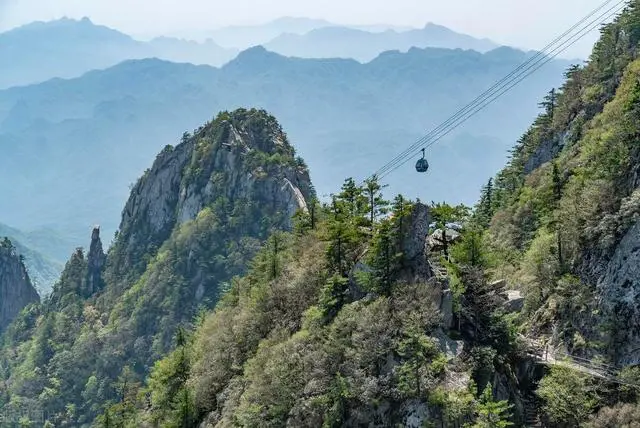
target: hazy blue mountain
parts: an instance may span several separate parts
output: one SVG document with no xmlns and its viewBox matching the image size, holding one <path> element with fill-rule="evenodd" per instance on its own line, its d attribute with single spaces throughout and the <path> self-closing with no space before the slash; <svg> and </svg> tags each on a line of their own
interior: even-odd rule
<svg viewBox="0 0 640 428">
<path fill-rule="evenodd" d="M 221 68 L 170 63 L 158 60 L 129 61 L 107 70 L 91 72 L 77 79 L 54 81 L 0 92 L 0 220 L 28 231 L 41 225 L 53 225 L 82 242 L 87 229 L 101 223 L 107 243 L 117 224 L 120 208 L 129 193 L 129 187 L 164 145 L 178 142 L 183 132 L 195 128 L 221 110 L 245 106 L 265 108 L 278 117 L 293 143 L 310 166 L 313 180 L 320 196 L 338 187 L 346 176 L 363 177 L 371 173 L 531 55 L 504 47 L 484 54 L 473 51 L 411 48 L 407 53 L 387 52 L 365 65 L 354 60 L 287 58 L 258 47 L 243 52 L 234 60 Z M 423 199 L 474 202 L 480 185 L 503 164 L 508 149 L 537 113 L 538 96 L 560 82 L 567 63 L 556 60 L 428 152 L 433 167 L 427 176 L 414 173 L 413 160 L 388 179 L 390 193 L 400 191 Z"/>
<path fill-rule="evenodd" d="M 412 47 L 424 48 L 429 47 L 472 49 L 480 52 L 484 52 L 497 48 L 496 44 L 486 39 L 477 39 L 464 34 L 457 33 L 445 27 L 429 23 L 424 28 L 405 31 L 388 30 L 380 32 L 373 32 L 353 28 L 333 26 L 315 29 L 305 34 L 286 33 L 279 36 L 265 45 L 266 49 L 289 56 L 312 58 L 352 58 L 362 61 L 370 61 L 384 51 L 397 50 L 406 51 Z"/>
<path fill-rule="evenodd" d="M 428 46 L 470 49 L 486 51 L 496 46 L 489 41 L 477 39 L 431 24 L 420 30 L 387 29 L 384 25 L 365 26 L 360 28 L 340 27 L 327 21 L 302 18 L 282 18 L 263 25 L 230 27 L 211 32 L 205 42 L 168 37 L 160 37 L 147 41 L 136 40 L 130 36 L 104 26 L 96 25 L 88 19 L 76 20 L 66 18 L 49 22 L 37 22 L 0 34 L 0 61 L 3 65 L 0 81 L 0 89 L 37 83 L 54 78 L 76 78 L 89 71 L 108 68 L 126 60 L 156 58 L 176 62 L 218 66 L 227 63 L 240 52 L 234 48 L 224 48 L 219 45 L 246 47 L 265 44 L 273 51 L 289 56 L 316 58 L 335 57 L 354 58 L 361 61 L 372 59 L 383 51 L 397 49 L 405 51 L 413 46 L 424 47 Z"/>
<path fill-rule="evenodd" d="M 86 18 L 79 21 L 65 18 L 60 20 L 48 22 L 37 22 L 0 34 L 0 61 L 2 68 L 0 75 L 0 88 L 37 83 L 56 77 L 66 78 L 77 77 L 90 70 L 107 68 L 128 59 L 139 59 L 155 57 L 178 62 L 189 62 L 200 64 L 221 65 L 235 56 L 237 51 L 222 48 L 211 41 L 200 43 L 168 38 L 156 39 L 150 42 L 137 41 L 129 36 L 112 29 L 94 24 Z"/>
<path fill-rule="evenodd" d="M 297 17 L 283 17 L 263 24 L 230 26 L 221 28 L 211 31 L 205 33 L 205 37 L 210 37 L 222 46 L 231 48 L 244 49 L 249 47 L 263 44 L 285 33 L 298 34 L 304 34 L 316 29 L 335 25 L 326 20 Z"/>
</svg>

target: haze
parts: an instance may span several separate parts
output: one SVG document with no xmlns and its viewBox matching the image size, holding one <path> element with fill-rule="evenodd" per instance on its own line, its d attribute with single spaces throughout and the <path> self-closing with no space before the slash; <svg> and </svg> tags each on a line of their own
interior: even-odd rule
<svg viewBox="0 0 640 428">
<path fill-rule="evenodd" d="M 87 16 L 95 22 L 115 28 L 130 34 L 147 37 L 161 35 L 186 34 L 190 31 L 202 31 L 230 25 L 259 24 L 282 16 L 295 16 L 325 19 L 340 24 L 360 25 L 381 24 L 421 27 L 427 22 L 434 22 L 477 37 L 487 37 L 500 43 L 523 48 L 539 49 L 603 1 L 601 0 L 526 0 L 520 1 L 504 0 L 398 0 L 391 2 L 384 0 L 327 0 L 320 2 L 293 0 L 273 0 L 269 1 L 239 0 L 228 2 L 200 0 L 0 0 L 0 32 L 36 20 L 50 20 L 65 16 L 76 18 Z M 568 52 L 564 56 L 586 57 L 597 35 L 595 31 Z"/>
</svg>

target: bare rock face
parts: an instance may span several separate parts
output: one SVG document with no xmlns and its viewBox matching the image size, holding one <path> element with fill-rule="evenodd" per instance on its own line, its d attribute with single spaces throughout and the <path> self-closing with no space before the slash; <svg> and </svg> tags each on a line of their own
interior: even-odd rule
<svg viewBox="0 0 640 428">
<path fill-rule="evenodd" d="M 571 132 L 567 131 L 559 135 L 556 135 L 546 140 L 538 147 L 534 151 L 527 160 L 524 167 L 525 174 L 529 174 L 539 167 L 555 158 L 558 154 L 569 142 L 572 137 Z"/>
<path fill-rule="evenodd" d="M 620 242 L 607 266 L 604 274 L 600 279 L 597 286 L 600 299 L 600 304 L 605 315 L 617 320 L 619 324 L 616 329 L 616 346 L 619 363 L 626 364 L 640 364 L 640 221 L 637 221 L 629 230 Z"/>
<path fill-rule="evenodd" d="M 39 301 L 39 297 L 29 278 L 27 271 L 20 257 L 17 253 L 15 248 L 7 238 L 0 241 L 0 332 L 4 330 L 20 312 L 25 306 Z"/>
<path fill-rule="evenodd" d="M 413 208 L 407 222 L 403 227 L 406 231 L 402 235 L 406 237 L 403 243 L 402 248 L 406 265 L 404 275 L 409 282 L 423 281 L 429 279 L 432 275 L 431 269 L 428 262 L 427 255 L 427 249 L 425 244 L 429 230 L 430 218 L 429 208 L 425 205 L 420 203 L 416 203 Z"/>
<path fill-rule="evenodd" d="M 106 256 L 103 250 L 102 243 L 100 237 L 100 229 L 97 225 L 93 230 L 90 247 L 87 257 L 87 277 L 85 289 L 84 291 L 85 297 L 91 296 L 104 287 L 104 282 L 102 278 L 102 273 L 106 263 Z"/>
<path fill-rule="evenodd" d="M 193 220 L 205 208 L 215 203 L 227 204 L 232 207 L 247 203 L 261 207 L 269 218 L 281 218 L 280 224 L 273 226 L 289 230 L 292 226 L 292 217 L 298 209 L 306 209 L 306 202 L 311 196 L 312 188 L 308 171 L 305 165 L 295 157 L 295 152 L 277 121 L 264 111 L 239 109 L 231 113 L 222 113 L 218 118 L 197 130 L 193 136 L 185 134 L 181 144 L 175 147 L 167 146 L 135 186 L 123 212 L 118 243 L 127 247 L 121 252 L 127 260 L 115 260 L 116 264 L 122 264 L 124 268 L 137 265 L 141 255 L 150 253 L 166 240 L 175 226 Z"/>
</svg>

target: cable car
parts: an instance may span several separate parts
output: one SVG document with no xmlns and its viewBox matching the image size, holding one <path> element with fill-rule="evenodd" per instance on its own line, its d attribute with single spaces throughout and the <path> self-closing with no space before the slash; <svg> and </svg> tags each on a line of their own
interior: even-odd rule
<svg viewBox="0 0 640 428">
<path fill-rule="evenodd" d="M 425 157 L 425 150 L 423 147 L 422 152 L 422 158 L 417 161 L 416 166 L 416 171 L 420 173 L 425 173 L 427 172 L 429 168 L 429 164 L 426 158 Z"/>
</svg>

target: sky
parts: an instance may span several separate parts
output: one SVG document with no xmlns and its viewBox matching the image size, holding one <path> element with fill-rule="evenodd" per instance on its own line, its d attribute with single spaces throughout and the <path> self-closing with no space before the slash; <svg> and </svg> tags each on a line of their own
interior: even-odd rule
<svg viewBox="0 0 640 428">
<path fill-rule="evenodd" d="M 373 24 L 388 24 L 419 27 L 430 21 L 479 37 L 487 37 L 499 43 L 523 48 L 538 49 L 567 29 L 594 8 L 601 4 L 603 0 L 365 0 L 235 0 L 231 1 L 209 0 L 0 0 L 0 31 L 37 20 L 49 20 L 63 17 L 80 18 L 87 16 L 95 22 L 135 35 L 153 36 L 193 30 L 208 30 L 225 26 L 262 23 L 283 16 L 322 18 L 340 24 L 366 25 Z M 593 34 L 571 50 L 570 54 L 585 57 L 597 35 Z"/>
</svg>

